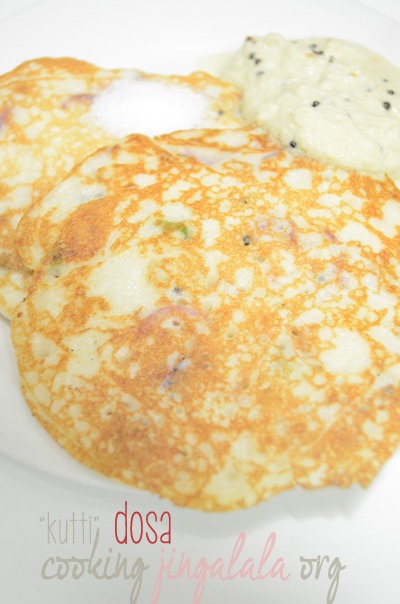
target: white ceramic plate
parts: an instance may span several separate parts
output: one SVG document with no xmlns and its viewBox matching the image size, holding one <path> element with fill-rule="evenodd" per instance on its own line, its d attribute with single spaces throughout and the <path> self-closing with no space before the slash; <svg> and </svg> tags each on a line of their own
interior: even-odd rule
<svg viewBox="0 0 400 604">
<path fill-rule="evenodd" d="M 133 67 L 160 73 L 183 73 L 192 71 L 204 56 L 237 49 L 247 34 L 263 34 L 275 30 L 290 38 L 314 35 L 342 37 L 365 45 L 395 62 L 398 58 L 400 25 L 349 0 L 322 1 L 312 0 L 224 0 L 178 1 L 146 0 L 146 2 L 85 0 L 43 0 L 30 4 L 25 0 L 0 4 L 0 73 L 12 68 L 22 61 L 41 56 L 69 56 L 90 61 L 106 67 Z M 254 509 L 221 516 L 219 521 L 209 520 L 215 516 L 177 509 L 169 504 L 180 524 L 181 535 L 189 535 L 188 548 L 192 534 L 203 535 L 204 540 L 202 553 L 227 548 L 226 539 L 242 530 L 250 531 L 249 542 L 255 556 L 271 526 L 280 533 L 282 548 L 298 562 L 299 555 L 309 552 L 339 556 L 348 566 L 348 573 L 344 574 L 335 600 L 336 604 L 394 604 L 400 601 L 399 562 L 400 523 L 398 517 L 400 506 L 400 453 L 390 460 L 369 490 L 365 492 L 355 487 L 347 491 L 332 489 L 311 493 L 300 490 L 282 494 Z M 44 472 L 49 482 L 66 479 L 73 489 L 73 483 L 126 493 L 146 509 L 159 505 L 156 498 L 148 494 L 129 491 L 91 472 L 77 463 L 56 445 L 31 415 L 20 394 L 16 365 L 10 340 L 8 323 L 0 319 L 0 452 L 10 464 L 18 462 L 31 469 Z M 208 604 L 220 602 L 290 604 L 322 604 L 327 601 L 327 579 L 314 585 L 297 577 L 294 581 L 268 588 L 268 599 L 262 589 L 245 582 L 227 584 L 213 595 L 210 590 L 202 601 Z M 368 545 L 375 541 L 377 558 L 386 554 L 385 563 L 376 565 Z"/>
</svg>

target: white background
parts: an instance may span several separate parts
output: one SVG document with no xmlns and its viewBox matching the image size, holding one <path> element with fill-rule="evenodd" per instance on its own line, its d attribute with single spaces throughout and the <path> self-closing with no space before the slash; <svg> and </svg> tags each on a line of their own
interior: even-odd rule
<svg viewBox="0 0 400 604">
<path fill-rule="evenodd" d="M 330 581 L 324 566 L 319 579 L 300 580 L 300 557 L 337 556 L 346 568 L 341 573 L 335 604 L 397 604 L 400 600 L 400 454 L 392 458 L 367 492 L 355 487 L 347 491 L 331 489 L 310 493 L 301 490 L 285 493 L 253 509 L 227 514 L 207 514 L 178 508 L 151 495 L 123 489 L 93 475 L 68 458 L 32 419 L 18 392 L 16 368 L 8 338 L 8 324 L 0 322 L 0 602 L 8 604 L 88 604 L 128 604 L 133 581 L 121 579 L 99 580 L 91 576 L 45 581 L 40 575 L 43 562 L 51 556 L 89 557 L 91 547 L 70 531 L 66 545 L 49 544 L 45 516 L 65 522 L 73 513 L 99 519 L 93 525 L 100 527 L 99 557 L 110 557 L 110 570 L 119 551 L 132 565 L 139 556 L 147 565 L 138 602 L 149 603 L 160 564 L 162 552 L 160 543 L 118 546 L 113 535 L 114 516 L 127 499 L 130 512 L 170 511 L 172 519 L 172 546 L 165 546 L 165 556 L 189 556 L 194 564 L 204 555 L 210 563 L 220 556 L 227 562 L 239 532 L 247 534 L 241 561 L 251 556 L 258 564 L 265 541 L 272 531 L 278 540 L 270 560 L 283 556 L 289 580 L 267 579 L 260 581 L 207 579 L 202 604 L 325 604 Z M 347 0 L 331 2 L 277 0 L 165 1 L 130 2 L 126 0 L 38 0 L 0 0 L 0 72 L 5 71 L 32 57 L 69 55 L 111 67 L 134 67 L 161 72 L 193 70 L 197 61 L 205 54 L 234 50 L 246 34 L 279 31 L 290 37 L 317 34 L 344 37 L 371 47 L 400 65 L 400 25 Z M 192 603 L 196 580 L 163 581 L 159 604 Z M 364 0 L 364 5 L 377 9 L 400 23 L 400 3 L 396 0 Z"/>
</svg>

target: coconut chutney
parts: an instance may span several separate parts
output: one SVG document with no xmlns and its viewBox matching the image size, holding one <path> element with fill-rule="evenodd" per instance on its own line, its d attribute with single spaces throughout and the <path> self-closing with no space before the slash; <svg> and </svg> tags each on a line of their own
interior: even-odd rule
<svg viewBox="0 0 400 604">
<path fill-rule="evenodd" d="M 319 160 L 377 175 L 387 173 L 398 180 L 400 175 L 400 71 L 396 66 L 364 47 L 342 40 L 320 38 L 288 41 L 278 34 L 270 34 L 264 37 L 247 37 L 239 53 L 234 54 L 222 70 L 223 77 L 239 85 L 243 91 L 243 111 L 246 119 L 257 123 L 286 146 L 291 147 Z"/>
</svg>

